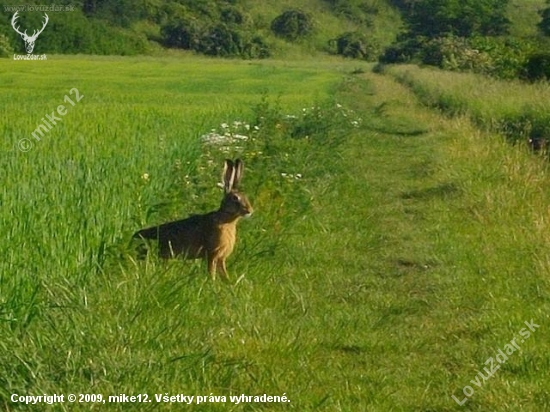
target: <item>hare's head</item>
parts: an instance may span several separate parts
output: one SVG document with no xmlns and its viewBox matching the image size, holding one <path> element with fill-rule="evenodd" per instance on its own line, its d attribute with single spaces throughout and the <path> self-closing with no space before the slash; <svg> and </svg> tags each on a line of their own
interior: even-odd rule
<svg viewBox="0 0 550 412">
<path fill-rule="evenodd" d="M 238 186 L 242 178 L 244 167 L 243 163 L 239 158 L 234 161 L 227 159 L 225 162 L 222 177 L 225 194 L 221 206 L 221 211 L 237 217 L 252 215 L 253 210 L 252 206 L 246 196 L 238 190 Z"/>
</svg>

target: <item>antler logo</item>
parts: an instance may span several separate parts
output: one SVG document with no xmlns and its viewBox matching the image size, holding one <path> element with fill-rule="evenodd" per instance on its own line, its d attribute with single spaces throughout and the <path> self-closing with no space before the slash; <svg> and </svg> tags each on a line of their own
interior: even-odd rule
<svg viewBox="0 0 550 412">
<path fill-rule="evenodd" d="M 16 20 L 18 16 L 18 12 L 16 12 L 13 17 L 11 23 L 14 30 L 21 36 L 25 43 L 25 47 L 28 54 L 32 53 L 34 48 L 36 39 L 42 32 L 46 26 L 49 20 L 48 16 L 45 12 L 45 19 L 42 28 L 38 32 L 34 30 L 32 35 L 30 36 L 27 35 L 26 30 L 22 33 L 16 25 Z"/>
</svg>

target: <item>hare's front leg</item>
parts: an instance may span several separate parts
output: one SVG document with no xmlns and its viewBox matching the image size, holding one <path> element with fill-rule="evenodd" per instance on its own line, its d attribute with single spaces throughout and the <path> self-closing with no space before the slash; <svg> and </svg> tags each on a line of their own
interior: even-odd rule
<svg viewBox="0 0 550 412">
<path fill-rule="evenodd" d="M 219 263 L 218 270 L 224 279 L 224 280 L 229 281 L 229 276 L 226 268 L 226 264 L 225 259 L 221 258 L 223 259 L 219 259 Z"/>
<path fill-rule="evenodd" d="M 208 259 L 208 271 L 213 281 L 214 279 L 215 281 L 217 266 L 217 258 L 216 260 L 215 256 L 209 256 Z"/>
<path fill-rule="evenodd" d="M 222 278 L 227 281 L 229 280 L 229 276 L 227 271 L 225 259 L 223 258 L 219 258 L 215 256 L 208 256 L 208 270 L 213 281 L 216 279 L 216 272 L 219 272 Z"/>
</svg>

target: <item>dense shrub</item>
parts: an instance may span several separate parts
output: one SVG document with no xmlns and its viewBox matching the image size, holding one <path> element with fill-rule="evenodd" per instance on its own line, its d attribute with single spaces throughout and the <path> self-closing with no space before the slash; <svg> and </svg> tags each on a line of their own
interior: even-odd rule
<svg viewBox="0 0 550 412">
<path fill-rule="evenodd" d="M 506 79 L 519 78 L 523 72 L 528 56 L 532 54 L 534 47 L 529 41 L 519 41 L 512 38 L 499 38 L 483 36 L 467 38 L 448 35 L 431 39 L 426 37 L 415 37 L 388 47 L 380 59 L 381 63 L 393 63 L 416 62 L 436 66 L 447 70 L 468 71 Z"/>
<path fill-rule="evenodd" d="M 221 22 L 227 24 L 240 25 L 245 22 L 245 17 L 243 13 L 238 9 L 234 7 L 226 7 L 220 11 Z"/>
<path fill-rule="evenodd" d="M 198 46 L 195 50 L 201 53 L 212 56 L 227 57 L 260 58 L 265 58 L 270 56 L 269 45 L 259 36 L 251 36 L 246 32 L 236 30 L 223 24 L 217 24 L 207 30 L 200 40 Z"/>
<path fill-rule="evenodd" d="M 359 32 L 346 32 L 333 41 L 336 45 L 336 53 L 345 57 L 356 58 L 374 61 L 378 58 L 379 50 L 378 44 L 375 41 L 371 40 L 365 35 Z"/>
<path fill-rule="evenodd" d="M 531 81 L 544 80 L 542 79 L 550 80 L 550 53 L 539 53 L 533 55 L 529 57 L 525 65 L 524 77 Z"/>
<path fill-rule="evenodd" d="M 244 42 L 241 34 L 235 30 L 234 30 L 223 24 L 218 24 L 209 28 L 200 39 L 196 50 L 201 53 L 208 55 L 225 57 L 232 56 L 241 56 L 244 50 Z"/>
<path fill-rule="evenodd" d="M 265 58 L 270 56 L 269 45 L 256 32 L 252 27 L 250 18 L 244 13 L 231 1 L 220 2 L 210 1 L 199 2 L 188 0 L 181 0 L 179 4 L 170 6 L 175 12 L 174 16 L 161 25 L 161 43 L 167 47 L 185 49 L 211 56 L 253 58 Z M 164 20 L 164 14 L 158 17 Z"/>
<path fill-rule="evenodd" d="M 545 35 L 550 37 L 550 7 L 549 7 L 540 11 L 541 20 L 538 24 L 538 25 L 539 30 Z M 546 2 L 550 4 L 550 2 Z"/>
<path fill-rule="evenodd" d="M 420 62 L 454 70 L 468 70 L 509 78 L 517 76 L 521 68 L 526 55 L 521 45 L 494 37 L 506 34 L 510 23 L 506 16 L 509 0 L 418 0 L 413 2 L 405 0 L 392 0 L 393 4 L 401 9 L 407 30 L 400 36 L 396 42 L 386 49 L 380 59 L 381 63 Z"/>
<path fill-rule="evenodd" d="M 537 48 L 535 44 L 526 39 L 519 39 L 511 37 L 494 37 L 479 36 L 469 39 L 469 44 L 472 49 L 487 56 L 490 62 L 489 66 L 473 66 L 472 71 L 504 79 L 511 79 L 521 77 L 527 61 Z"/>
<path fill-rule="evenodd" d="M 164 45 L 168 47 L 192 50 L 209 56 L 230 57 L 257 58 L 265 58 L 270 56 L 269 45 L 258 35 L 251 36 L 247 31 L 239 30 L 232 26 L 220 23 L 215 25 L 201 27 L 197 21 L 189 19 L 181 19 L 169 23 L 162 27 L 161 32 Z"/>
<path fill-rule="evenodd" d="M 295 40 L 308 34 L 313 30 L 313 25 L 311 17 L 302 11 L 296 10 L 287 10 L 272 21 L 271 26 L 273 33 L 288 40 Z"/>
<path fill-rule="evenodd" d="M 416 37 L 402 38 L 385 49 L 383 53 L 379 58 L 380 62 L 385 64 L 404 63 L 416 62 L 420 63 L 423 59 L 421 57 L 423 49 L 427 46 L 429 39 L 422 36 L 414 36 Z"/>
<path fill-rule="evenodd" d="M 261 36 L 256 35 L 253 36 L 245 43 L 243 52 L 241 57 L 250 58 L 257 58 L 261 59 L 271 57 L 271 52 L 269 46 Z"/>
<path fill-rule="evenodd" d="M 460 37 L 447 36 L 428 41 L 422 52 L 422 62 L 426 64 L 437 66 L 447 70 L 466 71 L 471 71 L 481 73 L 487 73 L 491 72 L 493 66 L 493 62 L 488 54 L 473 47 L 468 39 Z"/>
<path fill-rule="evenodd" d="M 199 24 L 195 19 L 186 18 L 184 19 L 180 19 L 174 20 L 161 27 L 161 35 L 165 46 L 173 48 L 178 48 L 192 50 L 196 49 L 200 43 L 201 33 L 201 28 Z"/>
</svg>

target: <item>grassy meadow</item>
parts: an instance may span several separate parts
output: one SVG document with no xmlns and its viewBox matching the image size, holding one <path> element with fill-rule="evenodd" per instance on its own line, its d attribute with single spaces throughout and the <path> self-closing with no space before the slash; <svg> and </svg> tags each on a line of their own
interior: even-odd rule
<svg viewBox="0 0 550 412">
<path fill-rule="evenodd" d="M 30 409 L 11 400 L 12 395 L 68 394 L 147 395 L 151 403 L 67 403 L 31 406 L 32 410 L 135 410 L 456 411 L 539 411 L 549 409 L 550 332 L 549 315 L 550 181 L 547 162 L 493 132 L 480 130 L 468 116 L 446 117 L 422 105 L 416 94 L 389 74 L 373 74 L 367 64 L 327 58 L 297 62 L 220 60 L 185 56 L 178 58 L 107 58 L 50 56 L 47 62 L 8 62 L 0 65 L 0 98 L 2 153 L 0 296 L 0 405 L 6 411 Z M 136 260 L 131 234 L 139 228 L 218 208 L 221 192 L 217 186 L 224 157 L 244 158 L 243 188 L 254 205 L 255 215 L 240 222 L 237 248 L 227 263 L 231 282 L 210 281 L 203 262 Z M 154 394 L 226 397 L 226 402 L 206 401 L 200 404 L 157 402 Z M 520 347 L 485 381 L 487 361 L 514 339 Z M 286 395 L 290 403 L 233 403 L 230 395 Z M 30 134 L 63 103 L 67 113 L 38 141 Z M 229 143 L 214 145 L 207 135 L 226 136 Z M 540 326 L 525 337 L 525 320 Z"/>
</svg>

